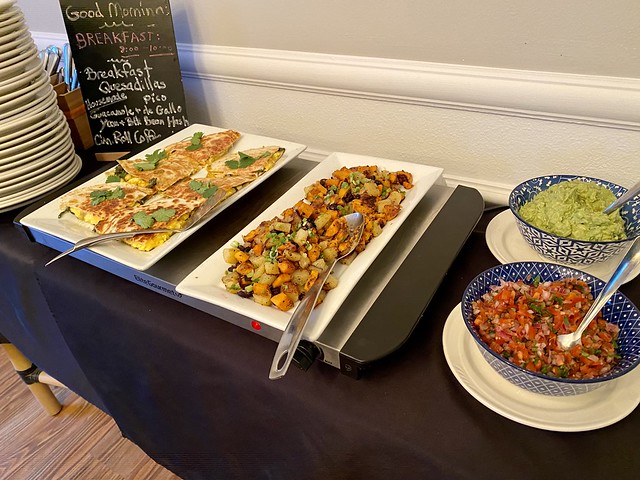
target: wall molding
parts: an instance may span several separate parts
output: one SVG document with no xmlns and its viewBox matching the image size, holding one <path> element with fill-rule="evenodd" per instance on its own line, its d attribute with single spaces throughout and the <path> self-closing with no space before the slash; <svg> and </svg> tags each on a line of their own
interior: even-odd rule
<svg viewBox="0 0 640 480">
<path fill-rule="evenodd" d="M 640 131 L 640 79 L 619 78 L 501 69 L 460 65 L 438 64 L 412 61 L 299 52 L 204 45 L 178 44 L 179 56 L 183 77 L 208 82 L 222 82 L 368 100 L 527 118 L 538 120 L 596 126 L 614 129 Z M 511 186 L 477 179 L 445 174 L 446 184 L 471 186 L 479 190 L 489 204 L 506 204 Z M 40 49 L 52 44 L 61 45 L 67 41 L 67 35 L 32 31 L 32 37 Z M 329 153 L 309 148 L 300 156 L 306 160 L 321 161 Z"/>
<path fill-rule="evenodd" d="M 456 109 L 478 112 L 640 131 L 640 79 L 567 74 L 421 62 L 403 60 L 262 49 L 190 44 L 180 43 L 178 47 L 183 77 L 301 91 L 327 95 L 335 95 L 432 107 Z M 61 44 L 67 41 L 67 35 L 42 32 L 31 32 L 40 49 L 49 44 Z"/>
<path fill-rule="evenodd" d="M 640 130 L 640 79 L 607 77 L 503 69 L 458 65 L 439 64 L 401 60 L 219 46 L 178 44 L 182 72 L 185 77 L 221 82 L 228 82 L 341 96 L 469 111 L 632 130 Z"/>
</svg>

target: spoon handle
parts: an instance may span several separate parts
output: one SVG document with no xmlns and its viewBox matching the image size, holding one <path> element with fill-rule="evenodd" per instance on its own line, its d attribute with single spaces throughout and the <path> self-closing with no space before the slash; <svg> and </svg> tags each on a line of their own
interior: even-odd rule
<svg viewBox="0 0 640 480">
<path fill-rule="evenodd" d="M 334 260 L 323 272 L 321 272 L 313 285 L 305 295 L 296 308 L 289 321 L 276 350 L 269 375 L 269 379 L 278 379 L 284 376 L 288 369 L 301 338 L 304 329 L 324 284 L 338 260 Z"/>
<path fill-rule="evenodd" d="M 587 327 L 610 298 L 625 281 L 630 273 L 633 271 L 640 261 L 640 236 L 633 243 L 614 272 L 612 276 L 598 296 L 584 317 L 576 331 L 576 335 L 579 338 Z"/>
<path fill-rule="evenodd" d="M 613 212 L 622 206 L 626 202 L 632 198 L 640 192 L 640 181 L 629 189 L 621 196 L 614 201 L 613 203 L 603 210 L 603 213 L 608 214 Z"/>
</svg>

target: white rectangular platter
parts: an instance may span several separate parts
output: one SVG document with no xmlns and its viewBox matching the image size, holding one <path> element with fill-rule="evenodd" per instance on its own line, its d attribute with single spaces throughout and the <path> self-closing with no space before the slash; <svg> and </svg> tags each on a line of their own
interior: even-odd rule
<svg viewBox="0 0 640 480">
<path fill-rule="evenodd" d="M 72 244 L 84 238 L 95 235 L 90 225 L 77 219 L 72 213 L 66 213 L 59 218 L 58 199 L 55 199 L 22 218 L 21 223 L 30 228 L 55 236 Z M 148 252 L 141 251 L 119 241 L 114 241 L 89 248 L 94 252 L 132 268 L 139 270 L 146 270 L 202 227 L 205 223 L 201 223 L 187 231 L 173 235 L 163 244 Z M 228 207 L 262 183 L 305 150 L 306 146 L 273 138 L 249 134 L 240 132 L 241 136 L 232 147 L 230 153 L 258 147 L 276 145 L 285 149 L 283 156 L 276 162 L 273 168 L 265 172 L 255 180 L 238 191 L 215 207 L 209 220 Z M 209 134 L 227 130 L 222 128 L 198 124 L 193 124 L 163 140 L 136 155 L 141 158 L 178 141 L 190 138 L 197 132 Z M 80 186 L 103 183 L 107 176 L 103 171 Z M 192 176 L 199 177 L 204 175 L 205 169 Z"/>
<path fill-rule="evenodd" d="M 264 211 L 240 232 L 183 279 L 175 288 L 178 292 L 224 308 L 280 330 L 284 331 L 293 311 L 283 312 L 274 307 L 260 306 L 251 299 L 246 299 L 230 293 L 225 289 L 221 279 L 229 265 L 224 262 L 222 251 L 234 242 L 242 242 L 242 237 L 258 226 L 263 220 L 269 220 L 278 215 L 304 197 L 304 188 L 323 178 L 330 178 L 333 171 L 344 167 L 352 167 L 366 165 L 374 165 L 389 171 L 405 170 L 413 175 L 414 186 L 407 191 L 400 212 L 396 218 L 386 224 L 379 236 L 371 240 L 364 251 L 359 254 L 349 266 L 338 264 L 333 271 L 339 280 L 338 286 L 327 294 L 323 303 L 314 309 L 305 329 L 303 337 L 311 341 L 316 340 L 362 276 L 384 247 L 393 240 L 401 243 L 402 239 L 393 239 L 394 234 L 431 187 L 439 178 L 444 170 L 440 168 L 367 156 L 342 153 L 333 153 L 320 163 L 273 204 Z"/>
</svg>

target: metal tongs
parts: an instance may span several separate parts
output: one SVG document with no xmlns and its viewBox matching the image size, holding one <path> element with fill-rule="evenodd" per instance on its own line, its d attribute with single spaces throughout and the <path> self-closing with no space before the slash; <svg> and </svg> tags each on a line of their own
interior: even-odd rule
<svg viewBox="0 0 640 480">
<path fill-rule="evenodd" d="M 364 218 L 362 214 L 355 212 L 344 216 L 347 225 L 349 248 L 333 261 L 318 277 L 313 285 L 305 295 L 294 311 L 276 349 L 269 376 L 271 380 L 282 378 L 287 371 L 301 338 L 304 329 L 322 288 L 329 275 L 338 261 L 352 253 L 360 241 L 364 228 Z"/>
<path fill-rule="evenodd" d="M 149 234 L 170 232 L 171 233 L 182 233 L 192 228 L 198 224 L 210 218 L 210 214 L 214 208 L 226 197 L 227 191 L 219 188 L 216 192 L 194 211 L 182 228 L 176 229 L 167 228 L 149 229 L 110 233 L 88 237 L 78 241 L 69 249 L 61 253 L 45 264 L 47 266 L 59 259 L 72 253 L 90 246 L 112 240 L 127 238 L 142 234 Z"/>
</svg>

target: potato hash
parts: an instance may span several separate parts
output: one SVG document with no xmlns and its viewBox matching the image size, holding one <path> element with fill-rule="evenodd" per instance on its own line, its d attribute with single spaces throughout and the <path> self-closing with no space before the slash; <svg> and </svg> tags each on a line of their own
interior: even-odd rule
<svg viewBox="0 0 640 480">
<path fill-rule="evenodd" d="M 615 349 L 619 326 L 603 320 L 601 311 L 582 334 L 582 344 L 565 351 L 557 343 L 557 335 L 574 332 L 593 302 L 593 296 L 586 282 L 572 277 L 552 282 L 540 282 L 535 279 L 529 284 L 522 281 L 506 282 L 492 288 L 473 304 L 474 321 L 475 327 L 483 341 L 494 351 L 512 363 L 525 369 L 555 377 L 575 379 L 591 379 L 605 374 L 610 371 L 620 358 Z"/>
<path fill-rule="evenodd" d="M 359 211 L 365 218 L 365 227 L 360 241 L 354 252 L 340 261 L 348 265 L 359 252 L 364 250 L 369 241 L 380 234 L 386 223 L 398 215 L 407 190 L 413 187 L 413 176 L 406 171 L 389 172 L 374 166 L 361 166 L 349 168 L 345 167 L 333 172 L 331 178 L 322 179 L 305 188 L 305 197 L 273 219 L 261 222 L 259 226 L 244 236 L 242 244 L 236 244 L 223 250 L 225 263 L 232 264 L 222 278 L 225 288 L 230 292 L 253 300 L 260 305 L 273 306 L 287 312 L 312 287 L 320 272 L 324 271 L 335 259 L 341 257 L 348 248 L 346 223 L 342 216 Z M 322 303 L 327 291 L 337 287 L 338 280 L 334 275 L 330 273 L 317 302 Z"/>
</svg>

